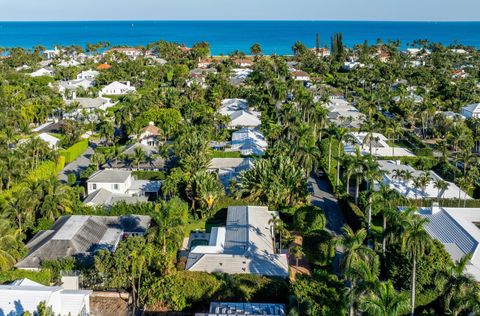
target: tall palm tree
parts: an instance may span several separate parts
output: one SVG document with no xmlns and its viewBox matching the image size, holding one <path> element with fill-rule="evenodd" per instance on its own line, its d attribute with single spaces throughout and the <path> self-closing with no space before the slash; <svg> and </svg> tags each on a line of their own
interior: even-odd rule
<svg viewBox="0 0 480 316">
<path fill-rule="evenodd" d="M 0 218 L 0 271 L 5 271 L 10 269 L 15 263 L 18 258 L 16 258 L 17 249 L 19 249 L 19 245 L 21 245 L 21 235 L 19 230 L 13 229 L 11 224 L 7 219 Z"/>
<path fill-rule="evenodd" d="M 360 305 L 362 309 L 370 315 L 375 316 L 399 316 L 408 311 L 409 305 L 409 298 L 403 293 L 398 293 L 394 287 L 391 280 L 378 283 L 374 290 L 368 295 L 362 298 Z"/>
<path fill-rule="evenodd" d="M 298 267 L 298 263 L 301 258 L 305 255 L 303 251 L 301 246 L 295 245 L 297 246 L 292 247 L 290 250 L 291 255 L 295 258 L 296 262 L 296 266 Z"/>
<path fill-rule="evenodd" d="M 369 262 L 373 255 L 373 251 L 364 245 L 367 234 L 366 230 L 362 228 L 355 233 L 349 226 L 345 225 L 342 229 L 343 236 L 338 239 L 339 244 L 343 249 L 343 257 L 342 255 L 341 265 L 343 272 L 346 276 L 351 288 L 355 288 L 355 280 L 349 272 L 353 269 L 354 265 L 359 261 Z M 353 294 L 350 297 L 350 315 L 353 315 L 354 311 L 355 298 Z"/>
<path fill-rule="evenodd" d="M 367 180 L 369 194 L 368 207 L 368 213 L 367 230 L 369 234 L 371 227 L 372 211 L 372 195 L 374 191 L 374 186 L 375 182 L 381 180 L 384 172 L 380 170 L 378 162 L 371 156 L 367 155 L 365 162 L 365 168 L 364 173 Z"/>
<path fill-rule="evenodd" d="M 354 310 L 356 305 L 358 305 L 359 300 L 366 295 L 368 295 L 376 286 L 378 282 L 378 278 L 380 271 L 380 261 L 378 256 L 374 254 L 371 260 L 367 261 L 359 260 L 355 262 L 347 273 L 349 277 L 352 282 L 349 293 L 350 299 L 351 304 L 354 305 Z"/>
<path fill-rule="evenodd" d="M 432 245 L 432 240 L 431 238 L 425 229 L 424 225 L 428 223 L 428 219 L 415 214 L 406 221 L 404 223 L 402 241 L 402 250 L 412 261 L 411 291 L 411 302 L 410 315 L 414 316 L 415 302 L 416 276 L 416 268 L 417 260 L 424 255 L 426 250 Z"/>
<path fill-rule="evenodd" d="M 442 197 L 443 193 L 447 188 L 448 190 L 449 185 L 447 182 L 440 178 L 437 179 L 433 181 L 435 182 L 433 183 L 434 187 L 438 190 L 437 197 L 438 201 Z"/>
<path fill-rule="evenodd" d="M 458 315 L 460 312 L 465 311 L 472 307 L 464 301 L 464 298 L 469 296 L 471 291 L 475 291 L 478 290 L 476 282 L 471 276 L 465 273 L 466 267 L 470 260 L 471 260 L 472 254 L 468 254 L 455 263 L 451 262 L 445 270 L 439 271 L 437 278 L 441 280 L 444 285 L 443 292 L 441 298 L 441 302 L 445 311 L 452 315 Z"/>
<path fill-rule="evenodd" d="M 336 182 L 336 186 L 338 187 L 340 180 L 340 167 L 341 159 L 343 152 L 343 142 L 353 138 L 348 130 L 348 129 L 342 127 L 338 127 L 335 132 L 335 137 L 338 142 L 337 155 L 337 165 Z"/>
<path fill-rule="evenodd" d="M 398 205 L 402 205 L 405 199 L 403 195 L 394 190 L 387 185 L 382 183 L 372 197 L 372 201 L 376 208 L 382 215 L 382 254 L 385 255 L 386 250 L 387 228 L 387 220 L 396 216 L 398 212 L 397 207 Z"/>
<path fill-rule="evenodd" d="M 137 170 L 139 170 L 139 166 L 144 160 L 145 162 L 145 155 L 146 155 L 144 150 L 140 147 L 137 147 L 134 149 L 133 162 L 134 160 L 137 167 Z"/>
<path fill-rule="evenodd" d="M 359 193 L 360 185 L 364 177 L 365 163 L 366 159 L 362 154 L 360 149 L 358 145 L 355 148 L 355 156 L 354 154 L 353 159 L 352 163 L 354 166 L 355 183 L 356 187 L 355 192 L 355 204 L 358 205 Z"/>
</svg>

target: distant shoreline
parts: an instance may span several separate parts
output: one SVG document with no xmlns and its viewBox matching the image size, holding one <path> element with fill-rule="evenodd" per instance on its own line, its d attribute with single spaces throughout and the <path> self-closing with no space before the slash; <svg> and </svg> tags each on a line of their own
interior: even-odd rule
<svg viewBox="0 0 480 316">
<path fill-rule="evenodd" d="M 143 20 L 104 20 L 100 21 L 14 21 L 0 22 L 0 47 L 16 47 L 31 48 L 39 44 L 50 49 L 56 45 L 79 45 L 85 47 L 86 43 L 108 42 L 113 45 L 142 46 L 161 40 L 192 46 L 196 42 L 205 41 L 210 43 L 212 55 L 218 56 L 222 54 L 226 55 L 236 50 L 248 53 L 252 44 L 259 43 L 265 55 L 275 54 L 279 55 L 292 54 L 291 47 L 296 41 L 300 41 L 308 47 L 314 47 L 316 33 L 320 34 L 320 46 L 329 46 L 332 34 L 342 32 L 345 46 L 352 47 L 367 40 L 369 44 L 374 44 L 380 37 L 385 43 L 389 40 L 400 40 L 402 49 L 415 40 L 423 39 L 448 45 L 455 43 L 480 48 L 480 22 L 474 21 L 391 21 L 289 20 Z"/>
</svg>

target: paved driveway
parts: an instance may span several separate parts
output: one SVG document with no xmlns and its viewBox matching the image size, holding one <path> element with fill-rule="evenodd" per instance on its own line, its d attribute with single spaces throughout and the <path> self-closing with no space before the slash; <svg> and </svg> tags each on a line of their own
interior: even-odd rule
<svg viewBox="0 0 480 316">
<path fill-rule="evenodd" d="M 87 169 L 91 162 L 90 161 L 92 155 L 93 155 L 94 151 L 92 147 L 88 147 L 86 151 L 75 160 L 64 167 L 64 168 L 59 174 L 59 180 L 63 182 L 67 182 L 68 180 L 68 174 L 72 173 L 76 174 L 78 179 L 81 172 Z"/>
<path fill-rule="evenodd" d="M 319 206 L 324 212 L 327 219 L 327 228 L 333 232 L 337 235 L 341 235 L 341 227 L 344 225 L 345 221 L 343 214 L 339 206 L 338 201 L 330 189 L 327 180 L 323 179 L 319 179 L 314 176 L 312 176 L 307 179 L 313 190 L 310 194 L 311 201 L 312 205 Z"/>
</svg>

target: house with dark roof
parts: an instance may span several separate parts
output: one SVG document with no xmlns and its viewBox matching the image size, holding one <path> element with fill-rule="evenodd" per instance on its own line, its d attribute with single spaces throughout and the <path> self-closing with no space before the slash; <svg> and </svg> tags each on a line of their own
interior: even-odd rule
<svg viewBox="0 0 480 316">
<path fill-rule="evenodd" d="M 29 251 L 27 256 L 14 266 L 19 269 L 30 270 L 39 270 L 43 260 L 50 260 L 64 258 L 75 257 L 88 260 L 100 249 L 107 249 L 114 252 L 122 238 L 132 235 L 143 235 L 149 227 L 151 220 L 149 216 L 137 215 L 115 216 L 99 216 L 77 215 L 71 215 L 67 216 L 61 216 L 53 225 L 50 229 L 38 232 L 26 245 Z"/>
</svg>

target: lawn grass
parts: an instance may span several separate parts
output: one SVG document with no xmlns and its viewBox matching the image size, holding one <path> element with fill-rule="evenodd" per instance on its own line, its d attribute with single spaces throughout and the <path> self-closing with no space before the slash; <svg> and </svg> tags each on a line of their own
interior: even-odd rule
<svg viewBox="0 0 480 316">
<path fill-rule="evenodd" d="M 228 152 L 215 150 L 216 151 L 213 151 L 210 158 L 241 158 L 240 152 L 236 151 L 232 151 Z"/>
</svg>

